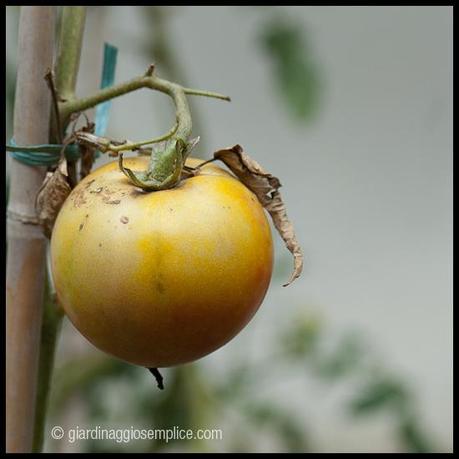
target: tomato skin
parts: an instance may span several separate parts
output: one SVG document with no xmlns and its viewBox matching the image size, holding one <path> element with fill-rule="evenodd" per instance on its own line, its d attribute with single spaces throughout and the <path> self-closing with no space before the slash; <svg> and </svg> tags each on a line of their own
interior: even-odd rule
<svg viewBox="0 0 459 459">
<path fill-rule="evenodd" d="M 146 193 L 133 186 L 119 170 L 116 161 L 98 168 L 78 184 L 64 204 L 57 218 L 51 240 L 51 266 L 58 299 L 72 323 L 89 341 L 102 350 L 128 362 L 147 367 L 167 367 L 192 361 L 212 352 L 231 340 L 250 320 L 262 302 L 270 282 L 273 264 L 273 247 L 270 227 L 264 211 L 254 194 L 228 173 L 214 165 L 204 165 L 200 175 L 184 180 L 175 189 Z M 148 157 L 125 158 L 125 166 L 134 170 L 147 168 Z M 190 158 L 186 165 L 196 166 L 202 161 Z"/>
</svg>

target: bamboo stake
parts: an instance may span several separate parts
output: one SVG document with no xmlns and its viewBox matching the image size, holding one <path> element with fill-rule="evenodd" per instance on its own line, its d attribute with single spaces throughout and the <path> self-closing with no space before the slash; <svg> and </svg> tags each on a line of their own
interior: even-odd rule
<svg viewBox="0 0 459 459">
<path fill-rule="evenodd" d="M 7 221 L 8 241 L 7 261 L 6 298 L 7 319 L 6 337 L 6 452 L 30 452 L 32 444 L 39 346 L 44 288 L 46 242 L 41 229 L 36 223 L 34 204 L 35 196 L 42 183 L 46 171 L 45 167 L 32 167 L 11 159 L 10 170 L 10 192 Z M 22 6 L 20 14 L 18 52 L 18 63 L 14 120 L 14 136 L 18 145 L 48 143 L 50 104 L 50 94 L 44 78 L 47 68 L 52 68 L 55 22 L 54 8 L 46 6 Z"/>
</svg>

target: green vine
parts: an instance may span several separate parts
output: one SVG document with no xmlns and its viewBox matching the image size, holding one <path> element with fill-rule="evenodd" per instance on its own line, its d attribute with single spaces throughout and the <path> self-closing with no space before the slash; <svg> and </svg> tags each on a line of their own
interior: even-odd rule
<svg viewBox="0 0 459 459">
<path fill-rule="evenodd" d="M 52 376 L 53 372 L 56 344 L 58 339 L 63 316 L 63 312 L 57 304 L 51 283 L 48 274 L 41 333 L 39 363 L 33 444 L 33 452 L 41 452 L 43 445 L 45 424 Z M 73 97 L 75 88 L 83 37 L 86 12 L 85 7 L 66 6 L 62 8 L 62 14 L 60 28 L 58 56 L 55 64 L 56 88 L 53 87 L 54 82 L 51 73 L 48 81 L 51 89 L 58 91 L 60 97 Z M 63 136 L 63 132 L 59 132 L 59 128 L 63 128 L 67 125 L 57 120 L 53 109 L 50 138 L 53 143 Z M 72 182 L 76 184 L 76 162 L 69 162 L 68 167 L 69 177 Z"/>
</svg>

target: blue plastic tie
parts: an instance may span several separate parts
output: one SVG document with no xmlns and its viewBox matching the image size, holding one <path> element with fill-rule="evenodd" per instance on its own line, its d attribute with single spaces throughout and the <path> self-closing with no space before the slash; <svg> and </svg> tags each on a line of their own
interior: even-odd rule
<svg viewBox="0 0 459 459">
<path fill-rule="evenodd" d="M 44 144 L 38 145 L 18 146 L 12 138 L 6 148 L 10 153 L 14 159 L 31 166 L 51 166 L 56 165 L 59 161 L 64 145 L 60 144 Z M 118 48 L 105 42 L 104 47 L 104 58 L 100 88 L 105 88 L 111 86 L 114 82 Z M 95 134 L 98 136 L 103 136 L 107 128 L 109 119 L 109 110 L 111 105 L 111 101 L 107 101 L 97 105 L 95 119 L 96 129 Z M 80 149 L 78 144 L 70 144 L 65 147 L 64 153 L 67 159 L 71 161 L 75 161 L 79 159 L 81 154 Z M 96 156 L 100 155 L 100 151 L 96 151 Z"/>
<path fill-rule="evenodd" d="M 32 166 L 53 166 L 59 162 L 64 145 L 56 144 L 45 144 L 30 146 L 17 146 L 14 139 L 12 138 L 6 148 L 11 154 L 13 158 L 25 164 Z M 65 147 L 64 153 L 66 158 L 71 161 L 75 161 L 79 159 L 80 155 L 80 150 L 78 144 L 70 144 Z"/>
<path fill-rule="evenodd" d="M 110 44 L 106 43 L 104 45 L 104 58 L 100 88 L 103 89 L 112 86 L 114 83 L 118 49 Z M 100 104 L 96 107 L 95 122 L 96 127 L 95 134 L 102 137 L 105 133 L 108 125 L 109 117 L 109 110 L 111 106 L 111 100 L 109 100 Z"/>
</svg>

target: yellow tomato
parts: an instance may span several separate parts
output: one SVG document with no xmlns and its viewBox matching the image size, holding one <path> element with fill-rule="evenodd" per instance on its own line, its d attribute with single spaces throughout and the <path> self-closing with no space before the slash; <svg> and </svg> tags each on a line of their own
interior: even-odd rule
<svg viewBox="0 0 459 459">
<path fill-rule="evenodd" d="M 264 298 L 271 279 L 273 260 L 273 247 L 270 227 L 263 209 L 254 194 L 229 173 L 214 165 L 205 165 L 197 176 L 183 180 L 177 188 L 155 192 L 145 192 L 133 186 L 120 171 L 116 161 L 97 169 L 78 184 L 64 204 L 57 218 L 51 240 L 52 273 L 59 301 L 76 328 L 98 348 L 128 362 L 148 367 L 166 367 L 192 361 L 212 352 L 232 339 L 252 318 Z M 125 166 L 134 170 L 146 170 L 148 157 L 125 158 Z M 196 166 L 201 160 L 189 158 L 187 165 Z"/>
</svg>

